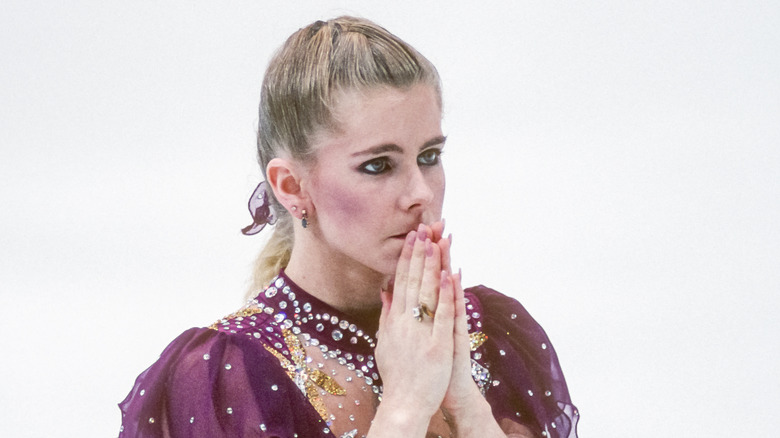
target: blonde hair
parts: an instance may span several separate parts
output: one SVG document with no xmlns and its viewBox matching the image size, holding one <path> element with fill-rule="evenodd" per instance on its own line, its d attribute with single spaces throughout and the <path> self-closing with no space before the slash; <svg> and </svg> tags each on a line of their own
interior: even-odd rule
<svg viewBox="0 0 780 438">
<path fill-rule="evenodd" d="M 270 160 L 281 155 L 309 163 L 315 158 L 311 146 L 312 136 L 321 129 L 336 130 L 337 124 L 332 113 L 339 93 L 348 90 L 365 90 L 382 86 L 405 88 L 422 83 L 433 86 L 441 107 L 441 89 L 439 76 L 434 66 L 413 48 L 383 28 L 366 19 L 344 16 L 326 22 L 318 21 L 295 32 L 275 54 L 266 70 L 261 93 L 257 150 L 259 163 L 264 176 Z M 294 242 L 292 217 L 270 192 L 270 197 L 278 217 L 272 236 L 259 255 L 255 264 L 250 293 L 265 286 L 289 261 Z"/>
</svg>

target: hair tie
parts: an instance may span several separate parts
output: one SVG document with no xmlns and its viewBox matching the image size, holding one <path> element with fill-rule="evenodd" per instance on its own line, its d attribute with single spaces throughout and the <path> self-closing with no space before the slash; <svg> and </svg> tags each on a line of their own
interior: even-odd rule
<svg viewBox="0 0 780 438">
<path fill-rule="evenodd" d="M 253 223 L 241 230 L 244 235 L 253 235 L 259 232 L 268 224 L 273 225 L 276 221 L 276 213 L 274 208 L 268 199 L 267 186 L 266 182 L 262 181 L 257 186 L 249 200 L 248 204 L 248 208 L 253 218 Z"/>
</svg>

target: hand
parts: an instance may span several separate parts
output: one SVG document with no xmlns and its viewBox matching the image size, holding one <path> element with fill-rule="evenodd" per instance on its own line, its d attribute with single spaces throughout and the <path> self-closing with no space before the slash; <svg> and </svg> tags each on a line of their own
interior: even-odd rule
<svg viewBox="0 0 780 438">
<path fill-rule="evenodd" d="M 377 365 L 382 375 L 384 388 L 383 400 L 377 413 L 377 418 L 388 411 L 401 412 L 403 418 L 416 421 L 424 434 L 431 416 L 440 408 L 449 384 L 453 365 L 454 349 L 453 343 L 455 290 L 451 275 L 442 269 L 441 247 L 430 240 L 436 237 L 427 226 L 421 225 L 418 230 L 409 233 L 398 263 L 392 292 L 382 291 L 382 308 L 376 353 Z M 411 313 L 423 295 L 437 297 L 437 313 L 434 319 L 424 316 L 422 321 L 417 321 Z"/>
</svg>

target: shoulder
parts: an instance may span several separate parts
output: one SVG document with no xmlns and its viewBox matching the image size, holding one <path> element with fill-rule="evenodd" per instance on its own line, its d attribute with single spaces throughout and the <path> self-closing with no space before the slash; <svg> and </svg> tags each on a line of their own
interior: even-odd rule
<svg viewBox="0 0 780 438">
<path fill-rule="evenodd" d="M 471 322 L 479 323 L 486 340 L 483 346 L 486 365 L 490 372 L 490 388 L 485 395 L 493 407 L 494 414 L 498 419 L 507 418 L 532 426 L 538 433 L 545 431 L 550 432 L 545 436 L 568 436 L 564 432 L 575 431 L 578 414 L 572 403 L 558 358 L 550 340 L 542 327 L 518 301 L 490 288 L 481 285 L 464 290 L 469 302 L 467 306 Z"/>
<path fill-rule="evenodd" d="M 292 430 L 297 415 L 310 416 L 309 412 L 300 410 L 307 400 L 288 376 L 273 349 L 274 330 L 269 331 L 265 312 L 253 313 L 242 310 L 220 320 L 209 328 L 192 328 L 182 333 L 167 346 L 158 360 L 138 377 L 132 390 L 119 406 L 122 411 L 122 436 L 259 436 L 264 431 L 286 432 Z M 249 425 L 256 430 L 244 430 Z"/>
</svg>

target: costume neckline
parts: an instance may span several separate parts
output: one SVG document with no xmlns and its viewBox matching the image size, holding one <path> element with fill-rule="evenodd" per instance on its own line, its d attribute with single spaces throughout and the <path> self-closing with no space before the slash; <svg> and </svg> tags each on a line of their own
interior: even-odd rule
<svg viewBox="0 0 780 438">
<path fill-rule="evenodd" d="M 316 345 L 327 345 L 329 349 L 341 349 L 355 353 L 372 354 L 376 344 L 376 333 L 378 322 L 370 318 L 362 318 L 340 311 L 307 292 L 292 280 L 282 270 L 256 298 L 261 308 L 265 308 L 265 312 L 272 314 L 275 321 L 280 327 L 290 329 L 296 334 L 303 334 L 304 340 Z"/>
</svg>

